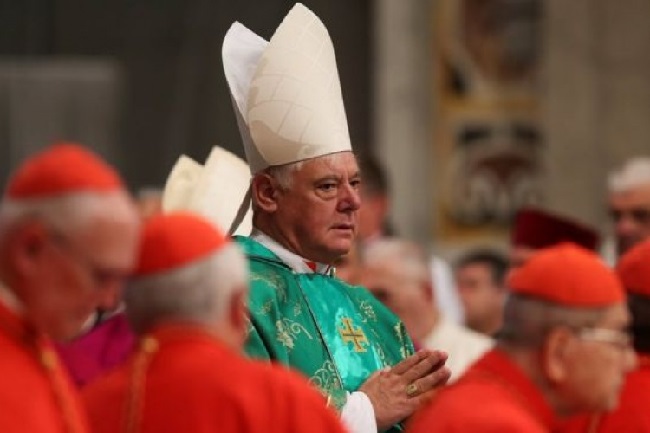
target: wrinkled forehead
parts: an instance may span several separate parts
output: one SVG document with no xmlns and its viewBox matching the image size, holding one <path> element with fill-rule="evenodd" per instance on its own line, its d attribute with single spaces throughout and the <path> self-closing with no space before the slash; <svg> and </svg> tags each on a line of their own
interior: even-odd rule
<svg viewBox="0 0 650 433">
<path fill-rule="evenodd" d="M 332 175 L 335 176 L 346 176 L 350 177 L 358 174 L 359 170 L 355 155 L 351 152 L 347 151 L 322 156 L 308 160 L 302 162 L 300 167 L 298 173 L 304 176 L 311 177 L 316 177 Z"/>
<path fill-rule="evenodd" d="M 610 205 L 614 207 L 619 206 L 646 206 L 650 207 L 650 183 L 644 183 L 619 190 L 611 191 L 608 197 Z"/>
</svg>

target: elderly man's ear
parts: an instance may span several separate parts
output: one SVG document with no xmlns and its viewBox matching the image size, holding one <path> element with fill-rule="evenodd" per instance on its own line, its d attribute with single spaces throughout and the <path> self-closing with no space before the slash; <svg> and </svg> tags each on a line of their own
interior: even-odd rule
<svg viewBox="0 0 650 433">
<path fill-rule="evenodd" d="M 40 255 L 44 250 L 47 240 L 47 235 L 46 230 L 42 224 L 33 221 L 29 221 L 21 224 L 21 226 L 7 235 L 4 241 L 7 253 L 3 259 L 10 260 L 13 268 L 22 273 L 27 273 L 35 266 Z"/>
<path fill-rule="evenodd" d="M 267 174 L 263 173 L 257 175 L 253 178 L 251 186 L 252 190 L 252 196 L 254 204 L 266 212 L 273 212 L 277 210 L 277 201 L 279 193 L 279 187 L 276 181 L 270 176 Z"/>
<path fill-rule="evenodd" d="M 547 379 L 552 383 L 556 384 L 566 381 L 570 372 L 570 368 L 568 368 L 568 362 L 573 358 L 573 342 L 575 337 L 570 329 L 564 327 L 552 329 L 546 338 L 542 355 L 543 359 L 542 365 Z"/>
</svg>

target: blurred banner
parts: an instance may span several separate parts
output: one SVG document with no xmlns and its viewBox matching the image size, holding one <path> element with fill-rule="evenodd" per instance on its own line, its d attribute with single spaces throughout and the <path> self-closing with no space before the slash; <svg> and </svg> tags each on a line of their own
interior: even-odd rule
<svg viewBox="0 0 650 433">
<path fill-rule="evenodd" d="M 541 187 L 543 172 L 543 133 L 540 121 L 540 99 L 539 87 L 542 17 L 543 0 L 440 0 L 436 11 L 435 102 L 435 154 L 437 170 L 436 195 L 437 240 L 453 243 L 483 240 L 503 240 L 507 232 L 507 226 L 516 210 L 522 205 L 538 203 L 542 200 Z"/>
</svg>

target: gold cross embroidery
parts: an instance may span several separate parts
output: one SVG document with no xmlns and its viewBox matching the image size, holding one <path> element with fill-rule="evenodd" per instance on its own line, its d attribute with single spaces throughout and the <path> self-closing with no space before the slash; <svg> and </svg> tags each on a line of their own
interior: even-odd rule
<svg viewBox="0 0 650 433">
<path fill-rule="evenodd" d="M 355 328 L 350 318 L 342 318 L 343 327 L 338 328 L 340 334 L 344 343 L 352 342 L 354 347 L 354 352 L 366 352 L 366 349 L 362 345 L 362 343 L 369 344 L 366 336 L 361 328 Z"/>
</svg>

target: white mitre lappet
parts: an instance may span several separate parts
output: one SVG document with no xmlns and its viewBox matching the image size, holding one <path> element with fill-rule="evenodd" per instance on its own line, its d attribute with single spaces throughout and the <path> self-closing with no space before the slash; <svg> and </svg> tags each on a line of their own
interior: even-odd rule
<svg viewBox="0 0 650 433">
<path fill-rule="evenodd" d="M 182 210 L 193 212 L 203 216 L 222 230 L 232 235 L 250 235 L 252 228 L 252 215 L 248 193 L 250 182 L 250 171 L 248 165 L 235 155 L 219 146 L 215 146 L 208 157 L 204 166 L 184 155 L 179 158 L 169 175 L 163 193 L 162 202 L 163 212 Z"/>
<path fill-rule="evenodd" d="M 316 15 L 299 2 L 290 11 L 268 42 L 237 22 L 232 25 L 225 37 L 222 50 L 224 68 L 251 172 L 254 174 L 270 166 L 282 165 L 339 152 L 352 151 L 333 45 L 326 28 Z"/>
</svg>

